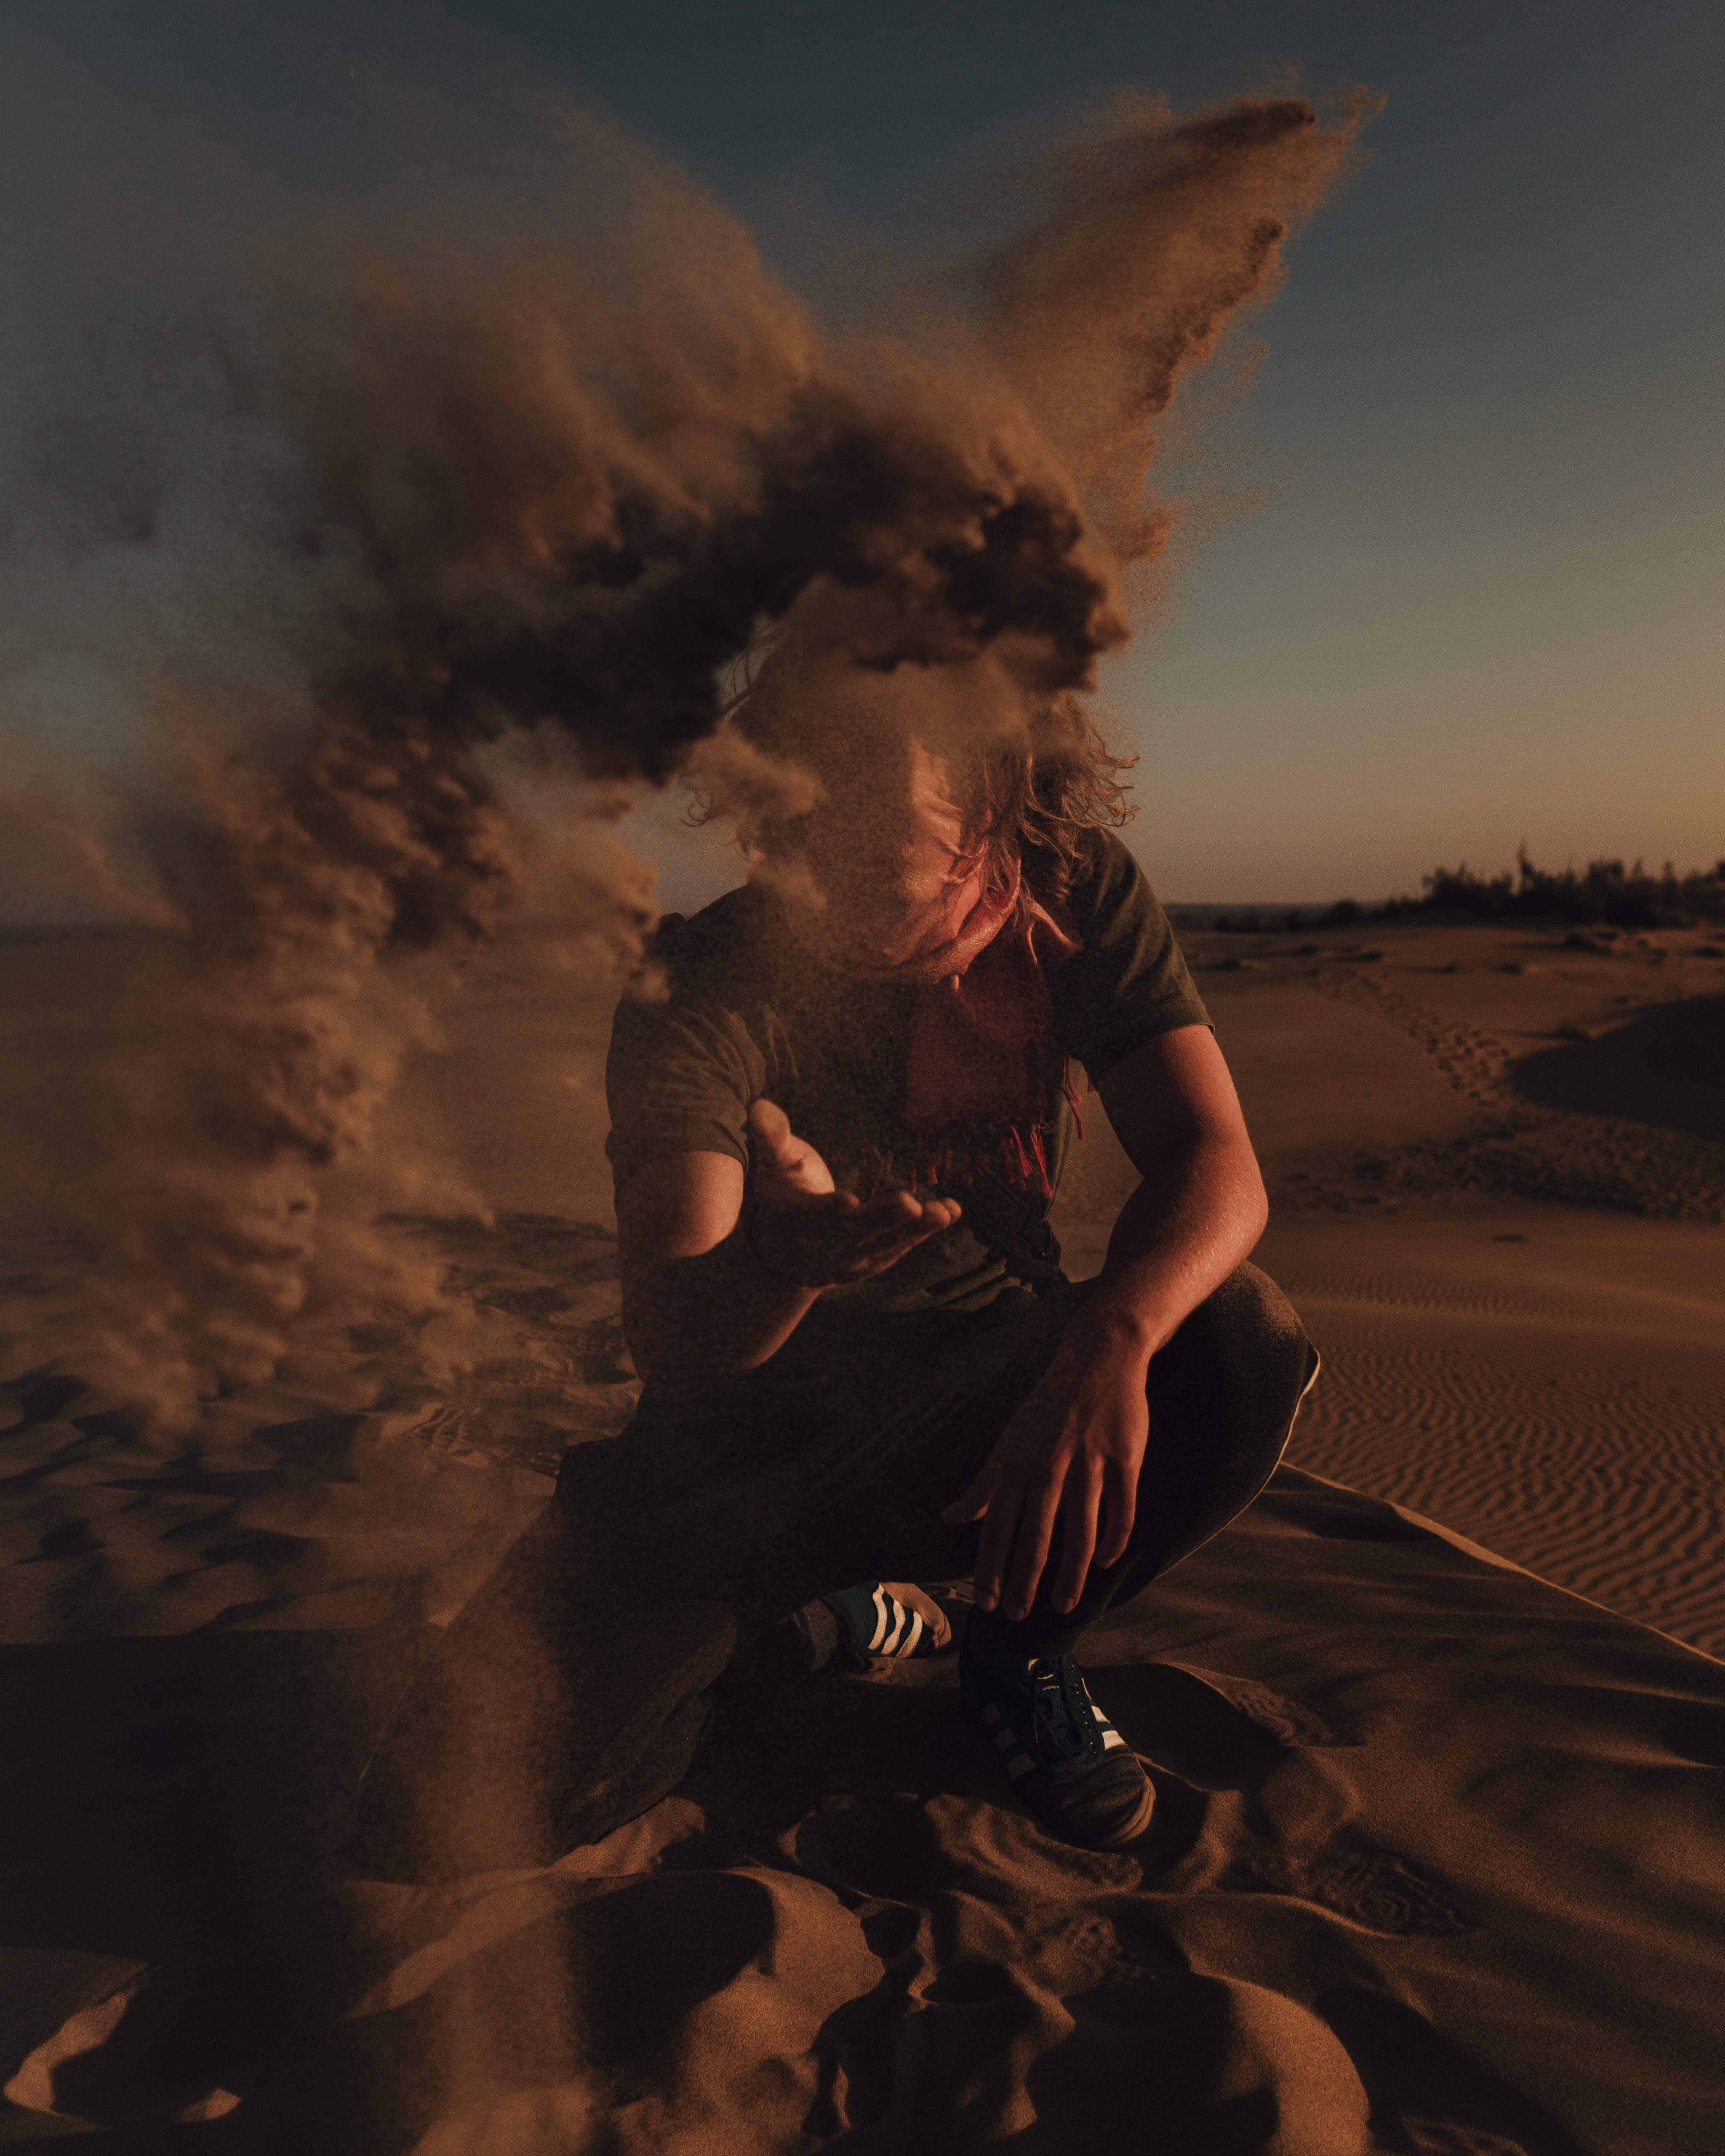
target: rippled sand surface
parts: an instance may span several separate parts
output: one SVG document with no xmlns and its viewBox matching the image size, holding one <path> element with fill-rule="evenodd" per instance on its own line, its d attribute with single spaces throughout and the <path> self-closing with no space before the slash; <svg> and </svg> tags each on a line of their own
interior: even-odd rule
<svg viewBox="0 0 1725 2156">
<path fill-rule="evenodd" d="M 1703 935 L 1671 931 L 1575 951 L 1563 933 L 1421 927 L 1383 931 L 1368 946 L 1300 950 L 1296 937 L 1188 936 L 1188 947 L 1236 1076 L 1272 1189 L 1273 1222 L 1257 1257 L 1292 1296 L 1326 1360 L 1289 1452 L 1301 1465 L 1433 1516 L 1554 1582 L 1712 1653 L 1725 1651 L 1725 971 Z M 1106 1219 L 1131 1174 L 1103 1125 L 1067 1196 L 1064 1226 L 1076 1269 L 1095 1269 Z"/>
</svg>

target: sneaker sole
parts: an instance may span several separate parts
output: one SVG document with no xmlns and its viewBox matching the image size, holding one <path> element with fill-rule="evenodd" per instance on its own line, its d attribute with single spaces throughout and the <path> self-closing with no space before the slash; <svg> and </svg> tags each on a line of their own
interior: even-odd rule
<svg viewBox="0 0 1725 2156">
<path fill-rule="evenodd" d="M 1098 1850 L 1109 1850 L 1120 1847 L 1140 1838 L 1150 1825 L 1155 1808 L 1155 1791 L 1147 1774 L 1142 1802 L 1130 1821 L 1105 1838 L 1082 1845 Z"/>
<path fill-rule="evenodd" d="M 1100 1838 L 1079 1840 L 1076 1835 L 1064 1831 L 1040 1811 L 1029 1796 L 1014 1789 L 1019 1805 L 1045 1834 L 1065 1846 L 1102 1851 L 1122 1847 L 1140 1838 L 1147 1830 L 1153 1815 L 1156 1800 L 1154 1789 L 1147 1774 L 1141 1799 L 1128 1820 Z"/>
</svg>

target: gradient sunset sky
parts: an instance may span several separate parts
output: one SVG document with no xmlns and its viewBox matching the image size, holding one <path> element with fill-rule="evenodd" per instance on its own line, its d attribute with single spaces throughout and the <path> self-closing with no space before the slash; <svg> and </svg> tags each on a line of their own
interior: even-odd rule
<svg viewBox="0 0 1725 2156">
<path fill-rule="evenodd" d="M 1725 853 L 1725 284 L 1720 270 L 1725 13 L 1715 1 L 1330 0 L 1328 5 L 1099 0 L 875 0 L 865 6 L 792 0 L 489 0 L 447 9 L 290 7 L 290 32 L 260 8 L 14 0 L 7 33 L 118 87 L 172 97 L 340 188 L 348 82 L 431 74 L 459 97 L 461 53 L 488 52 L 617 116 L 743 213 L 773 264 L 824 306 L 842 300 L 848 263 L 885 244 L 914 256 L 956 184 L 1127 85 L 1166 91 L 1180 104 L 1298 80 L 1315 95 L 1363 83 L 1389 100 L 1365 134 L 1371 162 L 1293 249 L 1286 289 L 1251 328 L 1267 349 L 1255 386 L 1186 460 L 1194 485 L 1223 492 L 1221 528 L 1185 551 L 1170 616 L 1111 672 L 1108 708 L 1142 756 L 1134 845 L 1170 900 L 1301 900 L 1414 890 L 1435 862 L 1507 866 L 1519 840 L 1550 864 L 1605 853 L 1703 865 Z M 686 906 L 725 873 L 693 842 L 670 841 L 666 902 Z"/>
</svg>

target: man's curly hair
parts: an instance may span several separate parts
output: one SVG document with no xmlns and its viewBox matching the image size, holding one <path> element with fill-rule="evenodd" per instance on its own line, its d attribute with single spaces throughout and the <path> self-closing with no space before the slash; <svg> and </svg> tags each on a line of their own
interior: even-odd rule
<svg viewBox="0 0 1725 2156">
<path fill-rule="evenodd" d="M 1107 747 L 1085 706 L 1070 693 L 1044 700 L 1032 708 L 1025 725 L 1006 738 L 943 745 L 968 806 L 963 845 L 973 858 L 988 862 L 988 884 L 997 888 L 1009 882 L 1015 860 L 1031 892 L 1045 902 L 1060 903 L 1095 858 L 1094 834 L 1127 824 L 1137 813 L 1121 777 L 1137 759 L 1117 756 Z M 747 666 L 726 708 L 726 722 L 751 746 L 788 763 L 820 765 L 820 751 L 793 699 L 776 692 L 769 664 Z M 798 844 L 798 816 L 766 813 L 750 818 L 747 845 L 770 856 L 795 854 Z M 697 780 L 691 820 L 701 824 L 720 811 Z"/>
<path fill-rule="evenodd" d="M 1137 762 L 1110 752 L 1086 709 L 1072 696 L 1064 696 L 1033 715 L 1024 741 L 988 746 L 973 752 L 978 803 L 973 835 L 1004 865 L 1016 850 L 1027 884 L 1040 899 L 1061 901 L 1093 857 L 1091 835 L 1101 829 L 1124 826 L 1137 813 L 1119 775 Z"/>
</svg>

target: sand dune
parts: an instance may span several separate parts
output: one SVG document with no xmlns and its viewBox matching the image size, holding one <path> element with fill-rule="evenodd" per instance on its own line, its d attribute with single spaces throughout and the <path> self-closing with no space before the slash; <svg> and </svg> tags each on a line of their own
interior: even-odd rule
<svg viewBox="0 0 1725 2156">
<path fill-rule="evenodd" d="M 418 1890 L 345 1879 L 340 1854 L 365 1739 L 430 1632 L 403 1609 L 332 1606 L 297 1551 L 253 1551 L 254 1585 L 278 1590 L 194 1631 L 8 1647 L 0 1660 L 15 1759 L 6 1885 L 9 2134 L 22 2143 L 76 2118 L 115 2148 L 214 2146 L 311 2150 L 925 2148 L 994 2143 L 1073 2151 L 1154 2118 L 1166 2145 L 1188 2149 L 1704 2150 L 1722 2100 L 1712 1963 L 1725 1888 L 1714 1799 L 1725 1747 L 1725 1675 L 1717 1666 L 1471 1552 L 1388 1506 L 1287 1470 L 1250 1516 L 1097 1640 L 1097 1696 L 1155 1768 L 1161 1807 L 1150 1842 L 1132 1855 L 1085 1856 L 1053 1845 L 1009 1802 L 954 1707 L 949 1660 L 905 1682 L 732 1671 L 716 1727 L 684 1787 L 643 1820 L 551 1867 Z M 179 1539 L 182 1566 L 222 1569 L 225 1527 Z M 148 1502 L 187 1509 L 172 1471 L 151 1477 Z"/>
<path fill-rule="evenodd" d="M 1337 1266 L 1332 1236 L 1297 1222 L 1277 1230 L 1267 1254 L 1330 1353 L 1330 1378 L 1301 1428 L 1295 1455 L 1303 1463 L 1431 1514 L 1554 1581 L 1716 1655 L 1725 1650 L 1725 1282 L 1720 1276 L 1717 1229 L 1554 1218 L 1546 1208 L 1500 1206 L 1437 1222 L 1411 1216 L 1361 1224 L 1349 1265 Z"/>
<path fill-rule="evenodd" d="M 1299 1302 L 1327 1363 L 1276 1483 L 1246 1517 L 1097 1637 L 1096 1691 L 1156 1774 L 1158 1824 L 1132 1855 L 1085 1856 L 1052 1845 L 1010 1804 L 955 1708 L 950 1660 L 886 1678 L 789 1679 L 759 1656 L 734 1666 L 687 1781 L 644 1820 L 550 1867 L 422 1888 L 351 1876 L 344 1861 L 357 1773 L 407 1674 L 542 1497 L 561 1445 L 619 1426 L 630 1404 L 591 1102 L 603 1016 L 570 999 L 529 954 L 479 963 L 400 1110 L 404 1129 L 442 1132 L 500 1216 L 402 1225 L 452 1265 L 457 1308 L 429 1328 L 386 1310 L 357 1327 L 307 1317 L 278 1378 L 211 1404 L 195 1441 L 148 1440 L 125 1404 L 51 1368 L 0 1374 L 0 1640 L 8 1825 L 0 1887 L 0 2144 L 279 2152 L 1088 2148 L 1115 2135 L 1183 2152 L 1711 2153 L 1725 2116 L 1714 1966 L 1724 1890 L 1725 1666 L 1683 1646 L 1725 1640 L 1725 1271 L 1712 1036 L 1720 969 L 1671 935 L 1610 958 L 1507 932 L 1416 929 L 1332 958 L 1289 937 L 1190 939 L 1276 1190 L 1265 1259 Z M 5 981 L 8 1044 L 105 1052 L 90 983 L 38 949 Z M 1063 1215 L 1075 1270 L 1095 1265 L 1122 1163 L 1094 1122 Z M 8 1291 L 27 1305 L 44 1254 L 14 1239 Z"/>
</svg>

